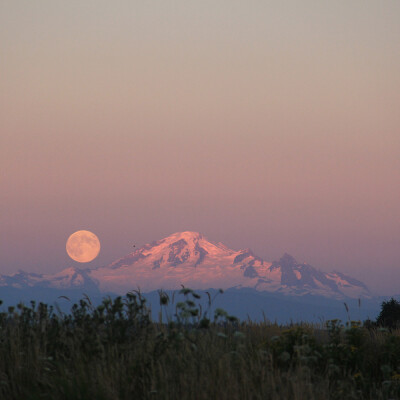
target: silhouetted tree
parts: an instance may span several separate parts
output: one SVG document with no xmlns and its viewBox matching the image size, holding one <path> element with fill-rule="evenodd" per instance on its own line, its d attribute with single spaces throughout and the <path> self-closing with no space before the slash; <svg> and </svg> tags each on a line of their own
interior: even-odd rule
<svg viewBox="0 0 400 400">
<path fill-rule="evenodd" d="M 376 322 L 378 326 L 382 326 L 391 329 L 398 327 L 400 327 L 400 302 L 392 298 L 388 301 L 382 302 L 381 307 L 381 311 L 378 317 Z"/>
</svg>

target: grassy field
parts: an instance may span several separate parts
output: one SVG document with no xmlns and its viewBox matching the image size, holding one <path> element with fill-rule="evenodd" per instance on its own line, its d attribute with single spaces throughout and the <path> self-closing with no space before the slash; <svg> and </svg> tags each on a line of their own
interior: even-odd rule
<svg viewBox="0 0 400 400">
<path fill-rule="evenodd" d="M 70 314 L 64 314 L 44 304 L 19 305 L 0 314 L 0 399 L 69 399 L 111 399 L 339 399 L 400 399 L 400 330 L 368 329 L 359 322 L 349 321 L 343 326 L 339 320 L 328 321 L 324 326 L 305 324 L 282 326 L 265 321 L 264 323 L 240 322 L 219 308 L 211 312 L 212 298 L 209 303 L 211 309 L 203 310 L 197 304 L 199 294 L 183 288 L 186 300 L 175 305 L 176 315 L 160 314 L 158 321 L 151 321 L 149 310 L 140 293 L 129 293 L 124 298 L 104 299 L 102 306 L 93 307 L 88 297 L 72 307 Z M 160 303 L 165 305 L 173 300 L 160 291 Z"/>
</svg>

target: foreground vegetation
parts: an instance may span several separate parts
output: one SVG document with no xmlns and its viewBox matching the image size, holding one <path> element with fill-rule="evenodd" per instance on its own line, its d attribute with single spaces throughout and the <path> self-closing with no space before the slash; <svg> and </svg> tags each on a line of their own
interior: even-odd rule
<svg viewBox="0 0 400 400">
<path fill-rule="evenodd" d="M 125 298 L 105 299 L 99 307 L 93 307 L 88 297 L 72 307 L 70 315 L 43 304 L 20 305 L 0 314 L 0 399 L 83 399 L 282 399 L 400 399 L 400 329 L 389 329 L 353 321 L 343 325 L 337 319 L 320 326 L 305 324 L 281 326 L 266 321 L 262 323 L 240 322 L 219 308 L 211 314 L 212 298 L 206 311 L 198 304 L 199 294 L 184 288 L 185 301 L 175 304 L 175 315 L 169 315 L 165 308 L 160 314 L 158 321 L 151 321 L 150 312 L 143 297 L 138 292 L 128 293 Z M 160 292 L 160 304 L 166 307 L 172 301 L 167 294 Z"/>
</svg>

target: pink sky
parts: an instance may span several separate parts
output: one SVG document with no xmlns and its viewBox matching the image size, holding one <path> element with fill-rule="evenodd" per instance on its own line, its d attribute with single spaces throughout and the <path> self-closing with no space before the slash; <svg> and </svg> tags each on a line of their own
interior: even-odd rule
<svg viewBox="0 0 400 400">
<path fill-rule="evenodd" d="M 72 232 L 85 228 L 97 234 L 103 247 L 99 257 L 87 266 L 102 266 L 130 252 L 133 244 L 137 246 L 182 230 L 198 231 L 235 249 L 248 247 L 269 262 L 280 257 L 284 251 L 325 271 L 338 270 L 365 281 L 374 291 L 399 292 L 400 182 L 400 1 L 278 1 L 274 2 L 204 1 L 37 2 L 8 0 L 0 4 L 0 187 L 0 274 L 18 271 L 55 272 L 74 263 L 65 253 L 65 242 Z"/>
</svg>

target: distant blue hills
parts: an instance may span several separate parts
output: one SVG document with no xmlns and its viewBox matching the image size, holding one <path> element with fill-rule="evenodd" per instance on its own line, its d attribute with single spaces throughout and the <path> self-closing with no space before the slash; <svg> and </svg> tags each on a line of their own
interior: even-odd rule
<svg viewBox="0 0 400 400">
<path fill-rule="evenodd" d="M 201 290 L 195 290 L 201 297 L 198 301 L 201 305 L 204 312 L 208 307 L 209 298 L 206 292 L 214 299 L 208 313 L 212 316 L 216 308 L 221 308 L 241 320 L 261 321 L 266 320 L 283 324 L 294 322 L 308 322 L 319 323 L 332 319 L 339 319 L 344 322 L 348 320 L 358 320 L 375 319 L 379 313 L 381 304 L 387 297 L 380 296 L 367 299 L 354 299 L 338 300 L 316 295 L 293 296 L 277 293 L 261 292 L 251 288 L 232 288 L 220 293 L 217 289 Z M 0 287 L 0 299 L 4 302 L 0 308 L 4 311 L 10 306 L 16 306 L 19 302 L 29 306 L 31 301 L 42 302 L 55 306 L 55 311 L 69 312 L 73 303 L 77 303 L 82 298 L 87 295 L 94 306 L 99 305 L 103 299 L 109 296 L 113 299 L 119 295 L 111 292 L 105 293 L 98 290 L 62 289 L 32 287 L 23 289 L 10 287 Z M 158 321 L 160 309 L 159 291 L 151 291 L 143 294 L 152 310 L 152 318 Z M 177 302 L 185 300 L 179 290 L 163 292 L 168 294 L 170 300 L 174 299 L 174 303 L 170 303 L 163 312 L 163 317 L 165 322 L 165 312 L 173 318 Z M 349 312 L 347 312 L 344 303 L 348 306 Z"/>
</svg>

